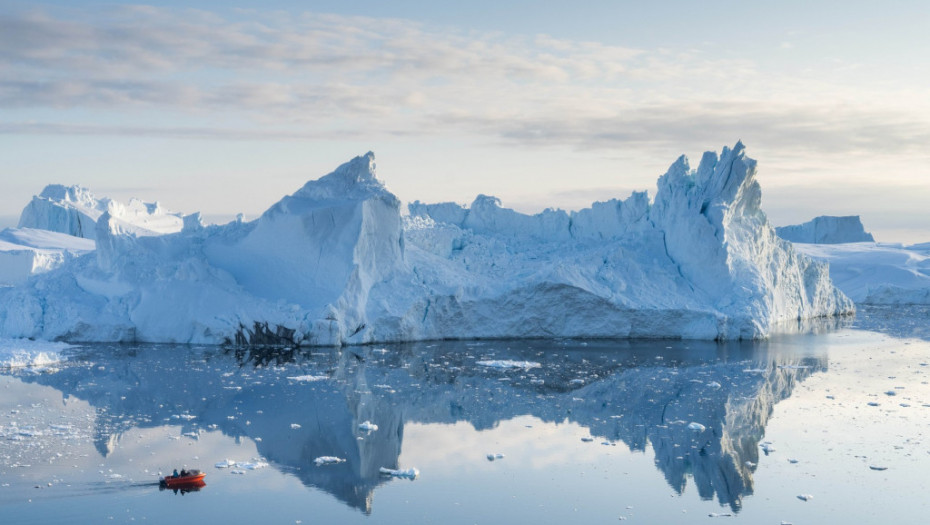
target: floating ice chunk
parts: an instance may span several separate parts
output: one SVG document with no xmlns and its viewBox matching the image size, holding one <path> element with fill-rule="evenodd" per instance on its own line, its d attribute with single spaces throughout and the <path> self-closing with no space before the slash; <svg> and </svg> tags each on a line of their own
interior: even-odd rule
<svg viewBox="0 0 930 525">
<path fill-rule="evenodd" d="M 869 468 L 872 470 L 878 471 L 882 471 L 887 470 L 887 467 L 871 465 L 870 466 Z"/>
<path fill-rule="evenodd" d="M 412 480 L 417 479 L 419 475 L 419 471 L 415 468 L 401 469 L 398 470 L 382 467 L 378 470 L 382 475 L 408 479 Z"/>
<path fill-rule="evenodd" d="M 231 474 L 240 475 L 244 475 L 246 472 L 244 470 L 238 469 L 229 470 Z"/>
<path fill-rule="evenodd" d="M 358 425 L 358 428 L 363 431 L 370 432 L 377 431 L 379 427 L 375 424 L 371 423 L 370 421 L 366 420 Z"/>
<path fill-rule="evenodd" d="M 288 376 L 287 379 L 294 381 L 308 382 L 312 382 L 326 380 L 330 378 L 324 375 L 301 375 L 299 376 Z"/>
<path fill-rule="evenodd" d="M 227 468 L 232 467 L 237 465 L 237 462 L 233 460 L 228 459 L 224 459 L 224 460 L 215 464 L 215 468 Z"/>
<path fill-rule="evenodd" d="M 791 464 L 797 464 L 799 461 L 797 459 L 789 458 L 788 461 Z"/>
<path fill-rule="evenodd" d="M 688 424 L 688 428 L 691 430 L 698 432 L 703 432 L 706 428 L 705 426 L 699 423 L 695 422 L 692 422 Z"/>
<path fill-rule="evenodd" d="M 290 428 L 296 430 L 301 428 L 301 425 L 297 423 L 292 423 L 291 425 L 290 423 Z"/>
<path fill-rule="evenodd" d="M 262 461 L 257 461 L 253 462 L 247 462 L 237 464 L 242 468 L 248 470 L 254 470 L 264 468 L 270 465 L 266 462 Z"/>
<path fill-rule="evenodd" d="M 723 517 L 733 517 L 733 513 L 716 513 L 712 512 L 707 515 L 712 518 Z"/>
<path fill-rule="evenodd" d="M 346 461 L 345 459 L 332 456 L 320 456 L 315 459 L 314 462 L 317 466 L 336 464 L 341 463 Z"/>
<path fill-rule="evenodd" d="M 487 457 L 486 455 L 488 461 L 494 461 L 498 459 L 502 459 L 506 456 L 503 454 L 498 454 L 500 453 L 496 454 L 487 454 Z"/>
<path fill-rule="evenodd" d="M 586 442 L 592 442 L 595 440 L 591 437 L 583 437 L 582 436 L 581 441 Z"/>
<path fill-rule="evenodd" d="M 713 381 L 710 382 L 706 384 L 707 387 L 717 389 L 722 387 L 722 386 L 719 382 Z"/>
<path fill-rule="evenodd" d="M 762 443 L 761 442 L 760 446 L 765 454 L 767 455 L 775 451 L 776 451 L 776 449 L 774 445 L 770 442 L 767 441 Z"/>
<path fill-rule="evenodd" d="M 527 361 L 501 360 L 483 360 L 476 363 L 478 365 L 487 367 L 507 369 L 516 368 L 527 370 L 541 367 L 541 364 L 537 362 Z"/>
<path fill-rule="evenodd" d="M 892 390 L 888 390 L 890 391 L 886 391 L 885 394 L 889 396 L 895 396 L 897 395 L 896 391 Z"/>
<path fill-rule="evenodd" d="M 808 501 L 812 499 L 813 499 L 813 495 L 809 494 L 800 494 L 802 495 L 798 495 L 797 498 L 803 501 Z"/>
<path fill-rule="evenodd" d="M 744 465 L 748 468 L 753 468 L 757 465 L 756 464 L 751 461 L 748 460 L 744 462 Z"/>
<path fill-rule="evenodd" d="M 876 402 L 868 402 L 867 405 L 875 407 L 880 406 L 880 403 Z"/>
</svg>

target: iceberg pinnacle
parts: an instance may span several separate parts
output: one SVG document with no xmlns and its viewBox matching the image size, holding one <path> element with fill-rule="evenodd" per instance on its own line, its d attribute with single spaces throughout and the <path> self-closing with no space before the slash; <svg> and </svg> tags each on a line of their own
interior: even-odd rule
<svg viewBox="0 0 930 525">
<path fill-rule="evenodd" d="M 662 337 L 715 339 L 765 337 L 784 323 L 851 312 L 853 304 L 831 284 L 826 266 L 796 252 L 791 244 L 778 238 L 761 209 L 761 190 L 755 178 L 756 165 L 741 144 L 704 154 L 696 171 L 683 156 L 660 178 L 654 203 L 644 191 L 572 212 L 549 209 L 531 216 L 504 207 L 497 198 L 481 195 L 468 207 L 450 203 L 409 205 L 409 215 L 401 217 L 399 201 L 376 176 L 374 153 L 359 156 L 280 200 L 254 221 L 204 227 L 196 216 L 175 216 L 179 225 L 170 233 L 140 234 L 135 224 L 125 225 L 116 206 L 102 210 L 95 226 L 97 253 L 78 256 L 16 288 L 0 289 L 0 336 L 90 341 L 225 342 L 334 345 L 447 338 L 506 337 Z"/>
</svg>

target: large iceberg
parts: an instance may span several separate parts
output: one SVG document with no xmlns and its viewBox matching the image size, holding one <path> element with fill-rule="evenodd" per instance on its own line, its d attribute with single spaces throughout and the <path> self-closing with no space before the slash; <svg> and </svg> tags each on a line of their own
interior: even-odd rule
<svg viewBox="0 0 930 525">
<path fill-rule="evenodd" d="M 556 209 L 529 216 L 505 208 L 493 197 L 479 196 L 472 205 L 412 203 L 403 217 L 399 200 L 376 178 L 373 153 L 360 156 L 278 202 L 254 221 L 206 227 L 191 215 L 174 234 L 143 234 L 108 209 L 93 224 L 97 250 L 29 280 L 25 285 L 0 291 L 0 336 L 75 341 L 125 341 L 335 345 L 451 338 L 551 337 L 656 337 L 728 339 L 765 337 L 784 323 L 853 312 L 853 303 L 831 283 L 826 265 L 795 251 L 791 244 L 778 238 L 760 208 L 761 190 L 755 178 L 756 165 L 741 143 L 720 153 L 705 153 L 696 171 L 682 155 L 660 179 L 655 200 L 643 192 L 569 213 Z"/>
<path fill-rule="evenodd" d="M 832 244 L 862 242 L 874 242 L 873 236 L 864 229 L 859 216 L 819 216 L 805 223 L 781 227 L 776 227 L 776 232 L 779 237 L 792 242 L 799 243 Z"/>
</svg>

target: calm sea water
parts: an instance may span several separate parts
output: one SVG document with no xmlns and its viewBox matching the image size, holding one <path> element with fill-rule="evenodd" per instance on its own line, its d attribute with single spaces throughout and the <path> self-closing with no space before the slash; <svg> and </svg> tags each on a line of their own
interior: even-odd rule
<svg viewBox="0 0 930 525">
<path fill-rule="evenodd" d="M 873 309 L 862 312 L 853 327 L 775 338 L 767 342 L 722 344 L 690 341 L 488 341 L 431 343 L 280 352 L 158 345 L 81 347 L 53 371 L 0 371 L 0 523 L 120 523 L 177 520 L 228 523 L 614 523 L 691 523 L 717 519 L 750 523 L 923 523 L 930 509 L 924 493 L 930 462 L 930 344 L 926 342 L 927 310 Z M 158 489 L 158 475 L 183 467 L 206 470 L 206 487 L 192 493 Z M 414 480 L 382 475 L 380 468 L 419 470 Z M 339 457 L 339 463 L 316 465 L 316 458 Z M 378 430 L 359 428 L 367 420 Z"/>
</svg>

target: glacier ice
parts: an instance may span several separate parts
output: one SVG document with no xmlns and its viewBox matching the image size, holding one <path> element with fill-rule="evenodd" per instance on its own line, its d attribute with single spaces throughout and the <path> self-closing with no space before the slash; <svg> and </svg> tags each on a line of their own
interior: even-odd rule
<svg viewBox="0 0 930 525">
<path fill-rule="evenodd" d="M 551 209 L 531 216 L 507 209 L 494 197 L 480 196 L 470 205 L 412 203 L 402 215 L 400 202 L 376 177 L 373 153 L 359 156 L 279 201 L 254 221 L 205 226 L 197 216 L 179 217 L 175 226 L 154 228 L 109 204 L 92 227 L 96 249 L 13 288 L 0 289 L 0 336 L 75 341 L 135 341 L 158 342 L 337 345 L 452 338 L 552 337 L 655 337 L 729 339 L 765 337 L 784 323 L 853 312 L 853 303 L 831 283 L 826 265 L 797 252 L 790 243 L 778 238 L 762 211 L 755 161 L 745 156 L 745 147 L 739 142 L 734 148 L 704 154 L 696 171 L 682 155 L 660 179 L 654 202 L 643 192 L 570 213 Z M 59 208 L 49 205 L 44 213 L 58 218 Z M 35 200 L 32 215 L 41 214 Z"/>
</svg>

